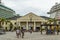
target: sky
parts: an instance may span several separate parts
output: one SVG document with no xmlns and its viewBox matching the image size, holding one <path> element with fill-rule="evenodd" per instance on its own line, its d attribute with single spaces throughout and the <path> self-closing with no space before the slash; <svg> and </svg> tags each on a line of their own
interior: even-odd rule
<svg viewBox="0 0 60 40">
<path fill-rule="evenodd" d="M 49 12 L 52 6 L 55 5 L 56 2 L 60 3 L 60 0 L 2 0 L 2 4 L 12 9 L 17 13 L 15 14 L 18 14 L 22 16 L 28 14 L 30 12 L 32 12 L 39 16 L 48 16 L 49 18 L 50 15 L 46 13 Z"/>
</svg>

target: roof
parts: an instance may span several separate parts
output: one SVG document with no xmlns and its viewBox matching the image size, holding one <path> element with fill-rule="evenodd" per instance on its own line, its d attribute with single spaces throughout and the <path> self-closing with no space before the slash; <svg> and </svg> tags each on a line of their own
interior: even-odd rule
<svg viewBox="0 0 60 40">
<path fill-rule="evenodd" d="M 7 11 L 3 9 L 4 10 L 0 9 L 0 18 L 7 18 L 14 17 L 14 12 L 11 12 L 7 10 Z"/>
<path fill-rule="evenodd" d="M 36 15 L 32 13 L 30 13 L 24 16 L 15 16 L 8 19 L 14 20 L 18 19 L 16 18 L 24 17 L 30 14 L 31 14 Z M 51 18 L 44 16 L 39 16 L 42 18 L 46 20 L 51 19 Z M 32 16 L 33 15 L 31 15 L 31 16 Z"/>
<path fill-rule="evenodd" d="M 16 12 L 10 8 L 9 8 L 4 5 L 0 4 L 0 7 L 2 7 L 7 9 L 11 11 L 13 11 Z"/>
<path fill-rule="evenodd" d="M 22 17 L 20 16 L 15 16 L 7 19 L 13 20 L 17 20 L 15 19 Z"/>
<path fill-rule="evenodd" d="M 44 16 L 39 16 L 45 19 L 46 20 L 51 19 L 51 18 Z"/>
<path fill-rule="evenodd" d="M 43 22 L 48 21 L 43 18 L 37 15 L 32 12 L 29 12 L 29 13 L 17 19 L 19 21 L 24 22 L 28 22 L 26 21 L 30 22 L 34 22 L 32 21 L 39 22 Z"/>
<path fill-rule="evenodd" d="M 15 11 L 11 9 L 0 3 L 0 18 L 6 18 L 6 19 L 16 16 L 14 15 Z"/>
<path fill-rule="evenodd" d="M 60 10 L 60 3 L 58 3 L 53 6 L 52 7 L 49 14 L 57 11 Z"/>
<path fill-rule="evenodd" d="M 41 26 L 58 26 L 60 24 L 41 24 Z"/>
</svg>

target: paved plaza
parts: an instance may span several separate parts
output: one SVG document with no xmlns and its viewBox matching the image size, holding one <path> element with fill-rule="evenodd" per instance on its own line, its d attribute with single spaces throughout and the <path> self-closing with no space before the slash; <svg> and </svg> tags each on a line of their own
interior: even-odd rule
<svg viewBox="0 0 60 40">
<path fill-rule="evenodd" d="M 31 35 L 29 32 L 25 32 L 25 35 L 23 39 L 20 37 L 21 38 L 16 38 L 15 32 L 7 32 L 6 34 L 2 35 L 0 35 L 0 40 L 60 40 L 60 35 L 45 35 L 45 31 L 41 36 L 40 32 L 33 32 Z"/>
</svg>

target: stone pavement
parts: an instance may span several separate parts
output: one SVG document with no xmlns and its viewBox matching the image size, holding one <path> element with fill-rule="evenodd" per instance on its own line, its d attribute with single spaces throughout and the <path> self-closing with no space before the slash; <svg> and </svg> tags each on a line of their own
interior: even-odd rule
<svg viewBox="0 0 60 40">
<path fill-rule="evenodd" d="M 6 34 L 2 35 L 0 35 L 0 40 L 60 40 L 60 35 L 45 35 L 45 31 L 44 34 L 41 35 L 40 32 L 33 32 L 31 35 L 29 32 L 25 32 L 25 35 L 23 39 L 21 37 L 19 38 L 20 39 L 16 38 L 16 36 L 15 32 L 7 32 Z"/>
</svg>

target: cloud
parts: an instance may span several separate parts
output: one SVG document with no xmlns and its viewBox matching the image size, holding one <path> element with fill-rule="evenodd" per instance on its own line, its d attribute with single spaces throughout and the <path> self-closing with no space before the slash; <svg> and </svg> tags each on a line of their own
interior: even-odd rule
<svg viewBox="0 0 60 40">
<path fill-rule="evenodd" d="M 41 11 L 42 10 L 45 13 L 46 16 L 49 16 L 46 14 L 54 4 L 55 5 L 55 2 L 60 2 L 60 0 L 2 0 L 3 3 L 4 3 L 4 5 L 6 5 L 8 7 L 12 8 L 13 10 L 15 10 L 17 14 L 24 15 L 22 14 L 23 13 L 25 12 L 24 10 L 26 10 L 27 11 L 27 8 L 31 7 L 31 10 L 30 11 L 33 11 L 34 8 L 36 9 L 34 11 L 37 11 L 37 14 L 39 14 L 39 11 Z M 41 13 L 41 15 L 45 15 Z M 37 10 L 39 10 L 38 12 Z M 22 13 L 20 13 L 22 11 Z M 41 10 L 38 9 L 41 9 Z M 25 9 L 23 10 L 23 9 Z M 28 10 L 29 10 L 29 9 Z"/>
<path fill-rule="evenodd" d="M 50 16 L 44 12 L 40 9 L 29 7 L 21 10 L 19 10 L 19 12 L 21 15 L 25 15 L 30 12 L 32 12 L 37 15 L 40 16 Z"/>
</svg>

